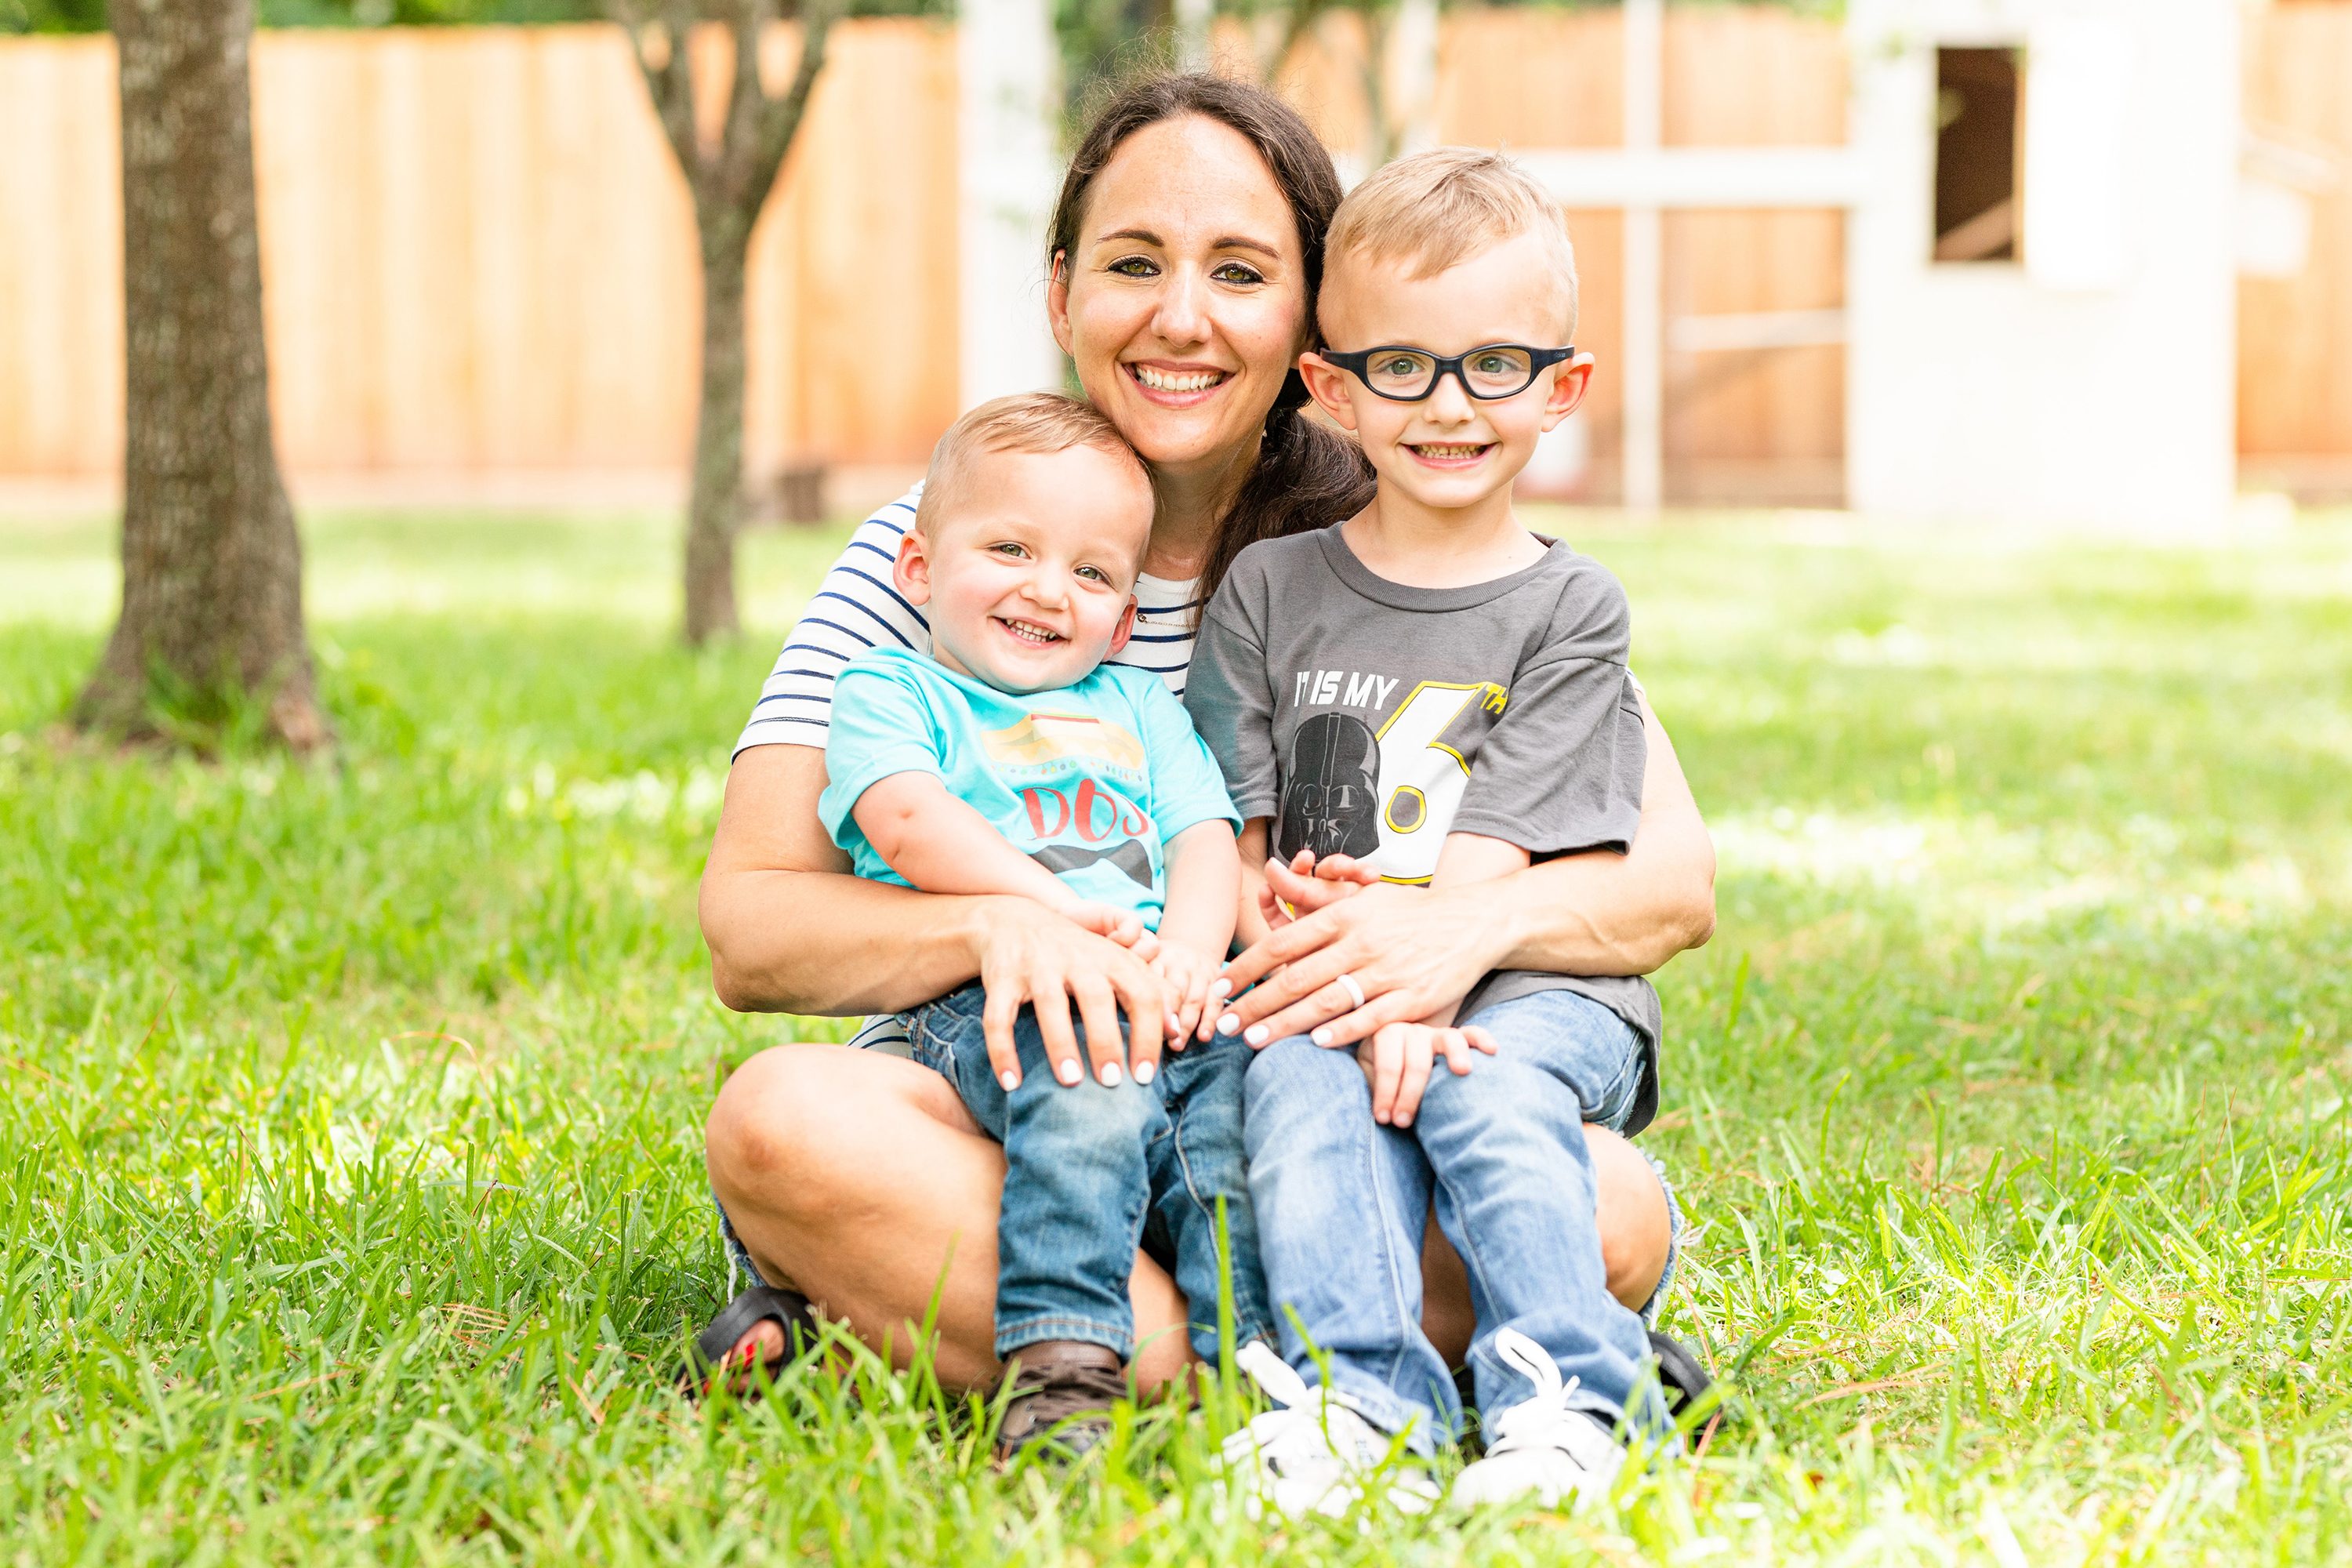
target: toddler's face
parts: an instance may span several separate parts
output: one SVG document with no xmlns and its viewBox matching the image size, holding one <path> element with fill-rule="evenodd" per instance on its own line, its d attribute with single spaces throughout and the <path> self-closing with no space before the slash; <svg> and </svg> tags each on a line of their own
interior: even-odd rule
<svg viewBox="0 0 2352 1568">
<path fill-rule="evenodd" d="M 926 538 L 911 529 L 903 541 L 895 574 L 901 593 L 926 610 L 939 662 L 1007 692 L 1023 693 L 1071 685 L 1124 646 L 1132 625 L 1134 584 L 1154 513 L 1150 486 L 1133 461 L 1087 446 L 1053 453 L 992 452 L 979 455 L 959 486 L 961 493 Z"/>
<path fill-rule="evenodd" d="M 1589 382 L 1591 363 L 1585 358 L 1544 369 L 1524 391 L 1499 400 L 1473 399 L 1455 375 L 1443 375 L 1429 396 L 1419 403 L 1394 402 L 1373 394 L 1355 376 L 1310 353 L 1302 357 L 1302 372 L 1319 403 L 1339 423 L 1356 433 L 1383 483 L 1433 509 L 1467 508 L 1506 489 L 1532 457 L 1538 438 L 1574 411 Z M 1538 237 L 1519 235 L 1429 277 L 1412 278 L 1407 260 L 1374 261 L 1355 254 L 1333 257 L 1321 296 L 1321 320 L 1327 340 L 1336 350 L 1354 352 L 1386 346 L 1409 346 L 1448 357 L 1497 342 L 1554 349 L 1565 343 L 1567 298 Z"/>
</svg>

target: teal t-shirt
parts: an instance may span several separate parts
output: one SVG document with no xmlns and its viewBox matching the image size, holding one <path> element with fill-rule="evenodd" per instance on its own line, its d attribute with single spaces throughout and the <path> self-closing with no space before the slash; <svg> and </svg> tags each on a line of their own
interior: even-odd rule
<svg viewBox="0 0 2352 1568">
<path fill-rule="evenodd" d="M 1072 687 L 1022 695 L 1008 694 L 908 650 L 883 647 L 861 654 L 844 668 L 835 688 L 826 747 L 828 783 L 818 804 L 822 821 L 863 878 L 908 885 L 874 848 L 851 816 L 855 803 L 875 784 L 896 773 L 919 771 L 940 778 L 948 793 L 976 809 L 1018 848 L 1044 865 L 1086 900 L 1138 911 L 1156 930 L 1165 899 L 1164 843 L 1204 820 L 1239 821 L 1217 767 L 1180 701 L 1149 670 L 1105 663 Z"/>
</svg>

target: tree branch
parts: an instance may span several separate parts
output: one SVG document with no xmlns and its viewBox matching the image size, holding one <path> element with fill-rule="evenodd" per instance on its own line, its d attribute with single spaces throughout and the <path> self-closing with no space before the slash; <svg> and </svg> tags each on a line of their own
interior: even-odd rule
<svg viewBox="0 0 2352 1568">
<path fill-rule="evenodd" d="M 1297 0 L 1288 7 L 1286 23 L 1279 40 L 1271 52 L 1260 58 L 1260 76 L 1265 84 L 1272 86 L 1298 47 L 1314 29 L 1328 8 L 1328 0 Z"/>
<path fill-rule="evenodd" d="M 773 181 L 801 124 L 815 82 L 824 65 L 831 27 L 841 15 L 844 0 L 807 0 L 802 10 L 803 37 L 801 53 L 793 81 L 782 97 L 764 103 L 751 186 L 764 196 Z"/>
<path fill-rule="evenodd" d="M 664 0 L 660 21 L 667 41 L 666 58 L 656 65 L 648 48 L 650 22 L 642 0 L 607 0 L 610 16 L 624 28 L 666 136 L 698 201 L 701 195 L 700 156 L 694 115 L 690 44 L 693 12 L 691 0 Z"/>
<path fill-rule="evenodd" d="M 722 131 L 719 152 L 727 202 L 731 209 L 763 198 L 766 191 L 753 182 L 761 124 L 768 101 L 761 76 L 761 53 L 766 25 L 774 16 L 773 0 L 724 0 L 719 8 L 732 37 L 732 68 L 719 116 Z"/>
</svg>

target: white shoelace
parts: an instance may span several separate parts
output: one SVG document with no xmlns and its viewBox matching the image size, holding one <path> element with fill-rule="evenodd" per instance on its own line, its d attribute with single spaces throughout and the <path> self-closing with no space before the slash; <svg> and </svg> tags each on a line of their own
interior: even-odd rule
<svg viewBox="0 0 2352 1568">
<path fill-rule="evenodd" d="M 1341 1438 L 1356 1438 L 1361 1417 L 1325 1390 L 1308 1386 L 1299 1373 L 1263 1342 L 1254 1342 L 1240 1350 L 1235 1361 L 1275 1406 L 1225 1439 L 1223 1451 L 1228 1461 L 1261 1457 L 1281 1469 L 1285 1459 L 1322 1458 L 1337 1454 L 1344 1459 L 1357 1458 L 1363 1445 L 1349 1441 L 1343 1453 Z M 1377 1460 L 1378 1455 L 1364 1455 L 1366 1460 Z M 1334 1412 L 1344 1416 L 1335 1423 Z"/>
<path fill-rule="evenodd" d="M 1538 1342 L 1519 1331 L 1505 1328 L 1496 1332 L 1493 1349 L 1500 1361 L 1529 1380 L 1537 1389 L 1533 1396 L 1495 1415 L 1488 1429 L 1487 1455 L 1492 1456 L 1539 1447 L 1559 1447 L 1584 1463 L 1615 1447 L 1595 1421 L 1568 1403 L 1580 1384 L 1580 1378 L 1562 1378 L 1556 1363 Z"/>
<path fill-rule="evenodd" d="M 1323 1486 L 1361 1482 L 1372 1478 L 1390 1457 L 1392 1441 L 1349 1405 L 1343 1395 L 1308 1384 L 1262 1341 L 1244 1347 L 1236 1355 L 1236 1366 L 1247 1373 L 1274 1406 L 1226 1438 L 1220 1453 L 1228 1465 L 1245 1468 L 1260 1476 L 1301 1480 L 1312 1490 Z M 1416 1500 L 1424 1507 L 1435 1489 L 1414 1468 L 1386 1478 L 1391 1501 L 1409 1509 Z"/>
</svg>

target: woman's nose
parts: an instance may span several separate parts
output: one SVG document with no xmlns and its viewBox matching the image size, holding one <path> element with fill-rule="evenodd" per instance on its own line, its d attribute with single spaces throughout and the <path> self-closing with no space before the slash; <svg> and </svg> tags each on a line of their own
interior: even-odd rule
<svg viewBox="0 0 2352 1568">
<path fill-rule="evenodd" d="M 1165 275 L 1159 295 L 1151 325 L 1157 336 L 1173 347 L 1190 346 L 1204 341 L 1210 333 L 1204 280 L 1193 268 L 1180 265 Z"/>
</svg>

